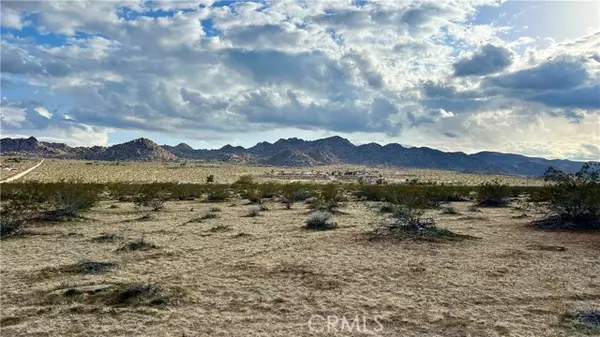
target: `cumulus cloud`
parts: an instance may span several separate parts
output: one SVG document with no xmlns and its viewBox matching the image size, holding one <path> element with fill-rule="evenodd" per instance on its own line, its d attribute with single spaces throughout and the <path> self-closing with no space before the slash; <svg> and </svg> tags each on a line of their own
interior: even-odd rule
<svg viewBox="0 0 600 337">
<path fill-rule="evenodd" d="M 481 76 L 499 72 L 509 67 L 512 63 L 512 56 L 511 51 L 503 47 L 495 46 L 491 44 L 487 44 L 468 58 L 462 59 L 453 64 L 455 76 Z"/>
<path fill-rule="evenodd" d="M 584 65 L 585 60 L 581 58 L 559 57 L 534 67 L 496 76 L 489 79 L 489 83 L 502 88 L 518 90 L 538 90 L 561 89 L 569 89 L 584 83 L 590 77 Z"/>
<path fill-rule="evenodd" d="M 369 142 L 374 139 L 433 146 L 455 146 L 452 150 L 477 148 L 477 139 L 489 149 L 504 144 L 482 121 L 513 124 L 503 118 L 507 111 L 523 125 L 536 125 L 535 132 L 525 133 L 519 144 L 540 149 L 530 143 L 542 132 L 537 120 L 569 123 L 571 131 L 587 136 L 571 140 L 573 144 L 594 144 L 590 119 L 598 114 L 600 66 L 597 55 L 600 34 L 595 32 L 579 38 L 542 47 L 536 45 L 537 38 L 520 37 L 505 41 L 509 27 L 475 18 L 481 6 L 501 6 L 496 0 L 458 0 L 452 3 L 429 1 L 393 1 L 356 3 L 351 1 L 315 2 L 223 2 L 205 1 L 88 1 L 66 2 L 3 1 L 1 9 L 3 30 L 1 54 L 3 135 L 31 134 L 49 137 L 51 132 L 69 139 L 69 133 L 79 134 L 77 140 L 101 143 L 112 130 L 155 133 L 201 138 L 205 135 L 220 135 L 225 143 L 230 135 L 290 133 L 327 135 L 338 133 Z M 510 133 L 512 128 L 497 128 Z"/>
</svg>

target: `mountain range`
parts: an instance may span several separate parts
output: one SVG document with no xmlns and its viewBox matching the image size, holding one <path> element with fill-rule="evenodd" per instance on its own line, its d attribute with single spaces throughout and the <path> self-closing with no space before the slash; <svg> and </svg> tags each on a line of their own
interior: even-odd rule
<svg viewBox="0 0 600 337">
<path fill-rule="evenodd" d="M 311 141 L 295 138 L 281 139 L 273 143 L 261 142 L 250 148 L 228 145 L 215 150 L 195 149 L 184 143 L 175 146 L 159 145 L 149 139 L 141 138 L 108 147 L 95 146 L 91 147 L 71 147 L 62 143 L 40 142 L 35 137 L 13 139 L 4 137 L 0 142 L 0 154 L 9 155 L 74 159 L 118 161 L 172 161 L 187 159 L 254 165 L 281 166 L 312 166 L 334 164 L 349 164 L 372 165 L 407 168 L 437 169 L 471 173 L 540 176 L 550 166 L 569 172 L 578 171 L 583 163 L 569 160 L 551 160 L 520 155 L 494 152 L 482 152 L 471 154 L 460 152 L 445 152 L 425 147 L 405 147 L 395 143 L 384 145 L 374 143 L 355 145 L 345 138 L 335 136 Z"/>
</svg>

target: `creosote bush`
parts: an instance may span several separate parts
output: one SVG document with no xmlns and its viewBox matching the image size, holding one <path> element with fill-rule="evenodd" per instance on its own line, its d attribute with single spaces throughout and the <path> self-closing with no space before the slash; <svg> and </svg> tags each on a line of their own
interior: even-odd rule
<svg viewBox="0 0 600 337">
<path fill-rule="evenodd" d="M 588 229 L 600 229 L 600 164 L 585 163 L 577 173 L 571 174 L 553 168 L 549 168 L 544 175 L 545 180 L 549 183 L 547 187 L 549 214 L 543 219 L 536 224 L 542 227 L 567 228 Z"/>
<path fill-rule="evenodd" d="M 511 195 L 511 190 L 508 186 L 503 184 L 499 180 L 495 179 L 490 182 L 486 182 L 480 185 L 477 190 L 477 202 L 478 206 L 483 207 L 503 207 L 509 205 L 509 199 Z"/>
</svg>

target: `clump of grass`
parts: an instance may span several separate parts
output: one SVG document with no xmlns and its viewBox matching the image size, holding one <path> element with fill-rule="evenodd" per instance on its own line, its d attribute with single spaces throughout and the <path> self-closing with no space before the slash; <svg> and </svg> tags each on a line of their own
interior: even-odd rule
<svg viewBox="0 0 600 337">
<path fill-rule="evenodd" d="M 213 212 L 221 212 L 222 210 L 220 208 L 216 207 L 213 207 L 208 211 Z"/>
<path fill-rule="evenodd" d="M 87 289 L 85 287 L 79 288 L 70 288 L 60 294 L 61 298 L 69 298 L 69 301 L 75 301 L 93 303 L 101 303 L 113 306 L 161 306 L 165 305 L 176 304 L 178 299 L 182 296 L 183 292 L 177 289 L 168 289 L 164 287 L 143 283 L 132 283 L 130 284 L 117 284 L 99 288 Z"/>
<path fill-rule="evenodd" d="M 114 289 L 110 297 L 109 302 L 114 305 L 129 305 L 127 306 L 147 305 L 151 306 L 168 304 L 170 300 L 169 294 L 161 288 L 150 284 L 129 284 L 127 285 L 120 286 Z"/>
<path fill-rule="evenodd" d="M 460 215 L 460 213 L 455 209 L 457 208 L 452 207 L 448 206 L 450 207 L 444 207 L 444 208 L 441 213 L 443 214 L 452 215 Z"/>
<path fill-rule="evenodd" d="M 579 332 L 589 335 L 596 335 L 600 334 L 600 311 L 596 309 L 586 309 L 575 312 L 570 312 L 562 314 L 560 318 L 563 327 L 570 328 Z"/>
<path fill-rule="evenodd" d="M 105 242 L 113 242 L 117 241 L 121 239 L 121 237 L 116 234 L 110 233 L 112 234 L 103 234 L 94 238 L 91 239 L 91 241 L 96 242 L 102 243 Z"/>
<path fill-rule="evenodd" d="M 311 230 L 329 230 L 337 228 L 337 223 L 328 221 L 331 219 L 332 215 L 331 213 L 323 211 L 316 211 L 309 214 L 305 224 L 305 228 Z"/>
<path fill-rule="evenodd" d="M 113 204 L 109 206 L 109 209 L 116 209 L 120 208 L 118 205 L 114 204 Z"/>
<path fill-rule="evenodd" d="M 74 264 L 66 266 L 61 268 L 61 271 L 65 272 L 81 274 L 101 274 L 115 267 L 117 263 L 109 262 L 102 262 L 94 261 L 84 260 Z"/>
<path fill-rule="evenodd" d="M 146 241 L 142 236 L 140 239 L 129 242 L 116 250 L 120 252 L 135 251 L 139 251 L 137 250 L 143 251 L 158 248 L 154 243 Z"/>
<path fill-rule="evenodd" d="M 155 217 L 150 214 L 146 214 L 137 219 L 139 221 L 150 221 L 155 220 Z"/>
<path fill-rule="evenodd" d="M 189 223 L 201 223 L 205 221 L 206 220 L 218 218 L 220 217 L 216 214 L 212 213 L 207 213 L 199 217 L 190 219 L 188 222 Z"/>
<path fill-rule="evenodd" d="M 231 228 L 229 226 L 225 225 L 218 225 L 209 229 L 209 231 L 214 233 L 217 232 L 226 232 L 231 230 Z"/>
<path fill-rule="evenodd" d="M 252 235 L 244 232 L 241 232 L 236 234 L 232 237 L 236 238 L 249 237 Z"/>
</svg>

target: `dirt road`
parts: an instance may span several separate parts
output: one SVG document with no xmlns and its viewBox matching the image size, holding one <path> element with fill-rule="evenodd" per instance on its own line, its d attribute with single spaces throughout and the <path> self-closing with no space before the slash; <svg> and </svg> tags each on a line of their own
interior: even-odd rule
<svg viewBox="0 0 600 337">
<path fill-rule="evenodd" d="M 0 185 L 2 183 L 10 182 L 18 179 L 24 176 L 32 171 L 38 167 L 43 163 L 45 159 L 42 159 L 39 163 L 32 167 L 28 169 L 13 176 L 0 181 Z"/>
</svg>

